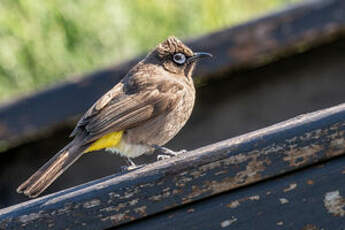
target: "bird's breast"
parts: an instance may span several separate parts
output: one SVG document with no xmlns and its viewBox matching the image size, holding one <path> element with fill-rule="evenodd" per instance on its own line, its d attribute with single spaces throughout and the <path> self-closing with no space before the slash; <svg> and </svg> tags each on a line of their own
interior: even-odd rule
<svg viewBox="0 0 345 230">
<path fill-rule="evenodd" d="M 190 116 L 192 112 L 194 106 L 195 98 L 195 91 L 194 87 L 192 88 L 186 88 L 181 92 L 182 94 L 178 103 L 172 110 L 162 114 L 150 120 L 139 126 L 126 131 L 124 137 L 128 143 L 142 144 L 153 145 L 163 145 L 173 138 L 180 130 L 186 123 Z"/>
</svg>

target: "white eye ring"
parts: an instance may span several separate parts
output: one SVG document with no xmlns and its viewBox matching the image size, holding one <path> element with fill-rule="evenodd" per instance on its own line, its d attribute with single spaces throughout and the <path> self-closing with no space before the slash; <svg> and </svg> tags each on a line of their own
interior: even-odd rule
<svg viewBox="0 0 345 230">
<path fill-rule="evenodd" d="M 186 56 L 184 54 L 180 53 L 177 53 L 173 55 L 173 60 L 176 64 L 180 64 L 181 65 L 185 63 L 186 61 Z"/>
</svg>

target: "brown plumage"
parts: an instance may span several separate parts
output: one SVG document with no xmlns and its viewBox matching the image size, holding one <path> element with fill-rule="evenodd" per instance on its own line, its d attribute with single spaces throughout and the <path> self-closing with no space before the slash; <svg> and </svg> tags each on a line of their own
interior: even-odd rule
<svg viewBox="0 0 345 230">
<path fill-rule="evenodd" d="M 175 136 L 184 125 L 190 116 L 194 105 L 195 95 L 195 90 L 192 78 L 192 73 L 195 66 L 195 61 L 202 57 L 211 56 L 206 53 L 195 53 L 175 37 L 171 37 L 161 43 L 139 63 L 131 69 L 121 82 L 116 85 L 96 102 L 83 116 L 72 133 L 73 141 L 59 152 L 26 181 L 18 187 L 17 191 L 31 197 L 37 196 L 42 192 L 61 174 L 92 146 L 96 149 L 106 148 L 130 159 L 148 152 L 152 152 L 155 148 L 166 149 L 158 147 L 166 143 Z M 98 140 L 104 139 L 109 133 L 121 136 L 120 140 L 112 145 L 99 146 Z M 105 140 L 108 144 L 110 140 Z"/>
</svg>

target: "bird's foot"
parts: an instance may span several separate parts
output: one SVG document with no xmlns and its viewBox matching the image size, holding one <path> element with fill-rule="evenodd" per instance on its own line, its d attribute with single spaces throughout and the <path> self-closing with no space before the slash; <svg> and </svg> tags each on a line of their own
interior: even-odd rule
<svg viewBox="0 0 345 230">
<path fill-rule="evenodd" d="M 162 147 L 157 145 L 153 145 L 153 147 L 154 149 L 160 151 L 158 152 L 164 153 L 157 156 L 157 160 L 163 160 L 171 158 L 172 156 L 176 156 L 183 153 L 188 152 L 184 149 L 179 151 L 174 151 L 169 149 L 165 147 Z"/>
<path fill-rule="evenodd" d="M 158 161 L 163 160 L 165 160 L 171 158 L 171 156 L 169 155 L 165 155 L 159 154 L 161 155 L 157 155 L 157 159 Z"/>
<path fill-rule="evenodd" d="M 130 165 L 128 166 L 122 166 L 121 168 L 121 172 L 124 173 L 135 170 L 141 168 L 145 166 L 145 164 L 137 165 L 134 163 L 134 161 L 129 158 L 127 158 L 128 161 Z"/>
</svg>

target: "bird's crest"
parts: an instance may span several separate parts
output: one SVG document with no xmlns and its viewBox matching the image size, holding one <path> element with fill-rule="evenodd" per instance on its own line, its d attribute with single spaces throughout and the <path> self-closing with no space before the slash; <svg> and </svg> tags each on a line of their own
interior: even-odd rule
<svg viewBox="0 0 345 230">
<path fill-rule="evenodd" d="M 168 54 L 182 53 L 186 55 L 187 56 L 193 56 L 193 51 L 182 42 L 180 40 L 173 36 L 170 36 L 168 39 L 162 42 L 157 46 L 157 50 L 160 55 L 164 56 Z"/>
</svg>

